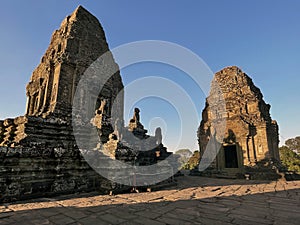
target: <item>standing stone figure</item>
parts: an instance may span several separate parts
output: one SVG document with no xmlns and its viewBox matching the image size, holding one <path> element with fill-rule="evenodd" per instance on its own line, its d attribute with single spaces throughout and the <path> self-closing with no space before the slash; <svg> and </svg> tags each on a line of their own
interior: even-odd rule
<svg viewBox="0 0 300 225">
<path fill-rule="evenodd" d="M 101 102 L 101 104 L 99 108 L 99 112 L 100 114 L 104 114 L 105 112 L 105 107 L 107 103 L 107 100 L 106 99 L 102 99 Z"/>
<path fill-rule="evenodd" d="M 95 112 L 95 116 L 91 121 L 91 123 L 99 129 L 103 128 L 102 127 L 103 122 L 105 119 L 105 115 L 104 115 L 106 103 L 106 99 L 102 99 L 101 101 L 101 105 L 100 106 Z"/>
<path fill-rule="evenodd" d="M 117 137 L 120 142 L 122 139 L 122 124 L 120 119 L 118 118 L 117 118 L 114 124 L 114 133 Z"/>
<path fill-rule="evenodd" d="M 140 114 L 139 116 L 140 111 L 137 107 L 136 109 L 135 107 L 134 112 L 133 118 L 136 123 L 139 123 L 140 121 Z"/>
<path fill-rule="evenodd" d="M 159 145 L 162 143 L 162 132 L 160 127 L 156 128 L 155 132 L 156 144 Z"/>
</svg>

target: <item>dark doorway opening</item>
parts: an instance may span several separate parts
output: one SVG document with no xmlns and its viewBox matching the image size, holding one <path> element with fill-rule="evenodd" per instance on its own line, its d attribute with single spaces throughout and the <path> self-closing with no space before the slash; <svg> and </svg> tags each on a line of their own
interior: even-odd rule
<svg viewBox="0 0 300 225">
<path fill-rule="evenodd" d="M 228 168 L 238 168 L 238 163 L 237 150 L 236 145 L 229 145 L 227 146 L 223 146 L 225 155 L 225 167 Z"/>
</svg>

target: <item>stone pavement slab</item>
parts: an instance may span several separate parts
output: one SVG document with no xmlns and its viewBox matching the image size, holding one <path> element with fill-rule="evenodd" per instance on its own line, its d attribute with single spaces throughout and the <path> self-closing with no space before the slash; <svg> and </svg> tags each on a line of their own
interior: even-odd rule
<svg viewBox="0 0 300 225">
<path fill-rule="evenodd" d="M 299 224 L 300 218 L 300 181 L 254 181 L 219 179 L 186 176 L 178 178 L 178 185 L 174 188 L 148 193 L 128 193 L 111 196 L 94 193 L 69 195 L 52 198 L 45 198 L 13 203 L 0 204 L 0 224 L 34 224 L 38 225 L 45 224 L 85 225 L 100 224 L 147 224 L 151 225 L 176 224 L 268 224 Z"/>
</svg>

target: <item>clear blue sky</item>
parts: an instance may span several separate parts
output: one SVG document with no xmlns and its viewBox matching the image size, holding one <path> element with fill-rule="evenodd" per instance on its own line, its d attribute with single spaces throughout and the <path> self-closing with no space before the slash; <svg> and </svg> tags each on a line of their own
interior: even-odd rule
<svg viewBox="0 0 300 225">
<path fill-rule="evenodd" d="M 110 48 L 133 41 L 153 39 L 173 42 L 188 48 L 197 54 L 206 62 L 214 73 L 227 66 L 237 65 L 251 77 L 256 85 L 262 90 L 266 102 L 272 105 L 271 116 L 279 122 L 281 139 L 292 137 L 299 135 L 300 109 L 299 93 L 300 69 L 300 2 L 295 0 L 278 1 L 274 0 L 257 0 L 245 1 L 235 0 L 183 1 L 175 0 L 163 1 L 159 0 L 143 1 L 119 1 L 109 0 L 105 1 L 53 0 L 5 0 L 1 1 L 0 16 L 1 39 L 0 44 L 0 118 L 13 117 L 24 114 L 25 106 L 25 87 L 34 69 L 38 64 L 48 45 L 53 31 L 58 28 L 63 18 L 69 14 L 80 4 L 86 8 L 98 18 L 104 28 Z M 192 82 L 181 77 L 181 72 L 162 66 L 148 64 L 144 66 L 130 67 L 121 71 L 125 85 L 141 76 L 164 74 L 168 78 L 171 73 L 175 82 L 180 83 L 191 94 L 200 116 L 204 103 L 204 96 L 200 91 L 194 90 Z M 158 99 L 145 99 L 137 104 L 142 110 L 141 117 L 147 128 L 152 117 L 166 117 L 165 123 L 175 124 L 179 117 L 174 112 L 165 116 L 166 112 L 172 111 L 171 106 Z M 195 121 L 195 126 L 191 128 L 190 133 L 182 137 L 186 140 L 186 146 L 189 147 L 196 143 L 196 129 L 201 121 Z M 166 144 L 174 151 L 172 143 L 174 138 L 172 125 L 168 125 Z M 155 103 L 161 107 L 154 108 L 150 103 Z M 153 126 L 160 121 L 153 119 Z"/>
</svg>

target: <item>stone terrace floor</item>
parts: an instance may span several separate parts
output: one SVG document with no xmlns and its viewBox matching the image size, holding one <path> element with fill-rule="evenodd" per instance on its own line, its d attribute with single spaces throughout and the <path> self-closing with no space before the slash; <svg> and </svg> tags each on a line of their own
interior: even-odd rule
<svg viewBox="0 0 300 225">
<path fill-rule="evenodd" d="M 245 225 L 250 224 L 276 224 L 280 225 L 291 224 L 300 224 L 300 181 L 291 181 L 287 182 L 281 181 L 274 182 L 264 181 L 229 180 L 186 176 L 178 178 L 178 185 L 167 190 L 163 190 L 149 193 L 119 194 L 114 196 L 102 195 L 95 193 L 71 195 L 53 198 L 44 198 L 23 202 L 4 204 L 0 205 L 0 224 L 36 224 L 40 225 L 45 224 L 86 224 L 90 225 L 95 224 L 126 224 L 130 225 L 139 224 L 150 225 L 175 224 L 241 224 Z"/>
</svg>

